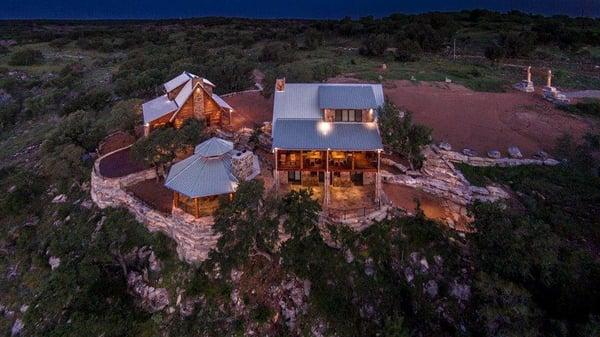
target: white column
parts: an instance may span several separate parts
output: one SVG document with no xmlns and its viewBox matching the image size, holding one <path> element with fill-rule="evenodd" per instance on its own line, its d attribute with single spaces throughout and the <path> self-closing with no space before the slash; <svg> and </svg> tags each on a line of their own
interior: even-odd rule
<svg viewBox="0 0 600 337">
<path fill-rule="evenodd" d="M 550 70 L 548 70 L 547 81 L 547 87 L 551 87 L 552 83 L 552 71 Z"/>
</svg>

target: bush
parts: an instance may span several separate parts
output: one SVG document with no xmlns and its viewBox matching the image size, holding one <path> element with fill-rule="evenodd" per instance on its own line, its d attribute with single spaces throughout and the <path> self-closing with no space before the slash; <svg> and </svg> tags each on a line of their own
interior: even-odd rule
<svg viewBox="0 0 600 337">
<path fill-rule="evenodd" d="M 422 51 L 420 45 L 415 41 L 407 39 L 403 39 L 399 44 L 397 48 L 396 54 L 395 56 L 397 61 L 402 62 L 413 62 L 418 61 L 420 57 L 419 55 Z"/>
<path fill-rule="evenodd" d="M 40 64 L 42 63 L 44 59 L 43 55 L 40 50 L 28 49 L 22 49 L 24 50 L 17 51 L 12 54 L 8 62 L 10 65 L 17 66 L 30 66 Z"/>
<path fill-rule="evenodd" d="M 367 56 L 382 56 L 388 48 L 389 42 L 389 37 L 385 35 L 371 35 L 366 39 L 364 40 L 362 45 L 359 49 L 359 54 Z"/>
<path fill-rule="evenodd" d="M 577 103 L 573 105 L 562 105 L 561 108 L 571 113 L 583 115 L 587 115 L 600 118 L 600 100 L 596 99 L 588 99 Z"/>
<path fill-rule="evenodd" d="M 487 47 L 486 48 L 484 53 L 486 58 L 492 61 L 493 62 L 498 62 L 505 57 L 505 53 L 504 49 L 496 44 L 494 44 Z"/>
<path fill-rule="evenodd" d="M 293 56 L 291 52 L 291 48 L 283 43 L 279 42 L 273 42 L 265 45 L 262 49 L 258 59 L 262 62 L 271 62 L 279 64 L 284 63 L 288 63 L 293 61 Z"/>
</svg>

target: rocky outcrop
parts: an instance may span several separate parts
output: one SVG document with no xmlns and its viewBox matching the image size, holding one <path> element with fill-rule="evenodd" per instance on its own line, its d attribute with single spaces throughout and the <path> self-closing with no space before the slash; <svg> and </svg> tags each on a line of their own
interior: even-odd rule
<svg viewBox="0 0 600 337">
<path fill-rule="evenodd" d="M 168 306 L 170 302 L 168 292 L 165 288 L 155 288 L 145 283 L 142 274 L 132 271 L 128 275 L 127 280 L 128 288 L 131 293 L 140 300 L 140 306 L 145 310 L 152 313 L 162 310 Z"/>
<path fill-rule="evenodd" d="M 213 232 L 212 227 L 214 221 L 212 217 L 205 217 L 197 219 L 177 209 L 170 215 L 162 213 L 150 207 L 132 195 L 126 192 L 126 187 L 148 179 L 156 179 L 156 172 L 151 169 L 118 178 L 106 178 L 101 176 L 97 167 L 101 159 L 100 157 L 91 173 L 91 198 L 99 208 L 116 207 L 125 207 L 133 214 L 138 221 L 146 225 L 149 231 L 153 232 L 160 231 L 173 239 L 177 244 L 177 252 L 180 259 L 190 263 L 202 261 L 206 259 L 210 250 L 215 246 L 219 236 Z"/>
<path fill-rule="evenodd" d="M 454 163 L 463 163 L 475 166 L 485 167 L 490 166 L 509 167 L 525 165 L 541 165 L 554 166 L 560 163 L 556 160 L 548 157 L 545 152 L 541 151 L 533 158 L 495 158 L 498 156 L 495 154 L 490 158 L 474 156 L 451 151 L 442 150 L 442 149 L 432 145 L 431 150 L 440 155 L 447 160 Z M 517 156 L 521 152 L 517 149 L 513 151 L 513 155 Z"/>
</svg>

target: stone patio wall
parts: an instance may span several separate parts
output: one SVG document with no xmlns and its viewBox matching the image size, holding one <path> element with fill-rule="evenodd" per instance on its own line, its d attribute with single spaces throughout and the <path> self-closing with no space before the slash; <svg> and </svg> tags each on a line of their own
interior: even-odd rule
<svg viewBox="0 0 600 337">
<path fill-rule="evenodd" d="M 145 180 L 157 178 L 154 169 L 146 170 L 122 177 L 116 178 L 105 178 L 99 174 L 98 166 L 103 157 L 97 160 L 91 174 L 91 199 L 102 209 L 109 207 L 126 207 L 135 217 L 138 221 L 144 224 L 152 232 L 160 231 L 173 239 L 177 245 L 176 250 L 180 259 L 190 263 L 200 262 L 206 259 L 211 248 L 215 247 L 219 236 L 213 232 L 212 227 L 214 221 L 212 217 L 206 217 L 198 219 L 175 208 L 172 215 L 164 214 L 150 207 L 132 195 L 126 192 L 126 187 Z"/>
</svg>

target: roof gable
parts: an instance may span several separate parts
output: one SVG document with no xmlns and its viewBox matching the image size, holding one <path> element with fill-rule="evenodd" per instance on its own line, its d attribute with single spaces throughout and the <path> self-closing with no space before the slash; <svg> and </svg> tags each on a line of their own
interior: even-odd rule
<svg viewBox="0 0 600 337">
<path fill-rule="evenodd" d="M 205 157 L 221 156 L 227 153 L 233 149 L 233 143 L 216 137 L 213 137 L 209 139 L 196 146 L 194 153 L 195 154 Z"/>
</svg>

